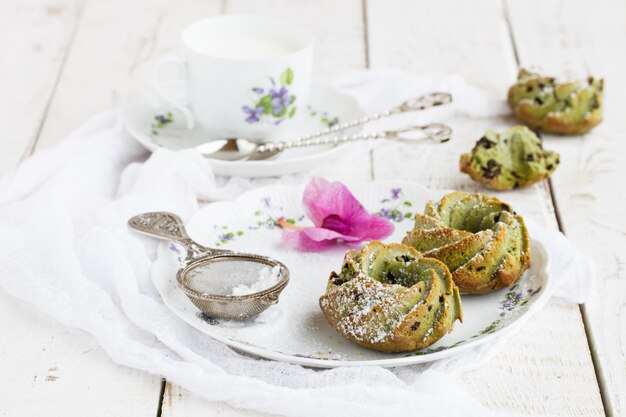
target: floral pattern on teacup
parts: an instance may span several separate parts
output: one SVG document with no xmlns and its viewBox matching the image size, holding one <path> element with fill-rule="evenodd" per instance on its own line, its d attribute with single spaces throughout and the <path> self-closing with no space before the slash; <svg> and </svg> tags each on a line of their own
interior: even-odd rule
<svg viewBox="0 0 626 417">
<path fill-rule="evenodd" d="M 170 112 L 163 114 L 158 114 L 154 116 L 154 121 L 151 125 L 151 132 L 153 136 L 158 135 L 159 130 L 164 128 L 173 122 L 173 114 Z"/>
<path fill-rule="evenodd" d="M 264 86 L 256 86 L 252 88 L 250 98 L 252 104 L 242 106 L 245 120 L 248 124 L 253 124 L 265 121 L 278 125 L 288 118 L 293 118 L 296 112 L 296 96 L 291 94 L 289 89 L 293 82 L 294 74 L 291 68 L 286 68 L 277 80 L 272 77 L 265 78 Z"/>
</svg>

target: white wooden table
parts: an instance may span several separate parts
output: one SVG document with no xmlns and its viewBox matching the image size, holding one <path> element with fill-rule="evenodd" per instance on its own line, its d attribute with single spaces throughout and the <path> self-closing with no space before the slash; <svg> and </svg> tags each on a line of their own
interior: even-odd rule
<svg viewBox="0 0 626 417">
<path fill-rule="evenodd" d="M 57 143 L 92 114 L 115 106 L 129 89 L 145 83 L 152 59 L 175 48 L 180 28 L 201 17 L 223 13 L 246 13 L 276 16 L 303 23 L 318 34 L 316 74 L 327 77 L 346 69 L 396 67 L 417 72 L 461 74 L 466 80 L 502 96 L 516 75 L 518 65 L 540 65 L 549 72 L 565 76 L 591 73 L 607 77 L 605 122 L 588 136 L 565 138 L 545 137 L 546 146 L 560 152 L 562 164 L 549 183 L 499 195 L 526 215 L 564 231 L 577 247 L 591 255 L 597 264 L 600 281 L 594 299 L 584 306 L 552 301 L 487 365 L 462 377 L 468 389 L 491 408 L 541 415 L 576 416 L 626 416 L 626 162 L 626 118 L 624 112 L 626 97 L 626 2 L 606 0 L 474 0 L 404 1 L 378 0 L 141 0 L 2 0 L 0 7 L 0 127 L 0 173 L 7 172 L 25 157 Z M 221 404 L 207 402 L 158 377 L 115 365 L 87 333 L 63 326 L 0 290 L 0 416 L 25 416 L 250 416 L 255 414 Z M 489 127 L 503 127 L 515 122 L 504 118 L 498 126 L 470 119 L 453 121 L 457 144 L 426 158 L 417 147 L 398 152 L 397 144 L 378 149 L 358 165 L 328 174 L 339 178 L 408 179 L 435 188 L 480 190 L 455 169 L 460 148 L 468 148 Z"/>
</svg>

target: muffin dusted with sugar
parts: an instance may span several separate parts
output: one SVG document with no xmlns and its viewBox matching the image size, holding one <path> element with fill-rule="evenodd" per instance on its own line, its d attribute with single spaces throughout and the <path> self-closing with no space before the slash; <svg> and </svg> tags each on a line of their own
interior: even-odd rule
<svg viewBox="0 0 626 417">
<path fill-rule="evenodd" d="M 438 260 L 423 257 L 419 252 L 402 244 L 386 245 L 376 240 L 368 244 L 358 253 L 353 250 L 347 251 L 340 273 L 333 272 L 330 276 L 326 292 L 320 299 L 320 306 L 327 321 L 342 335 L 360 346 L 386 352 L 399 352 L 412 351 L 429 346 L 451 331 L 456 320 L 462 321 L 462 310 L 459 292 L 447 267 Z"/>
</svg>

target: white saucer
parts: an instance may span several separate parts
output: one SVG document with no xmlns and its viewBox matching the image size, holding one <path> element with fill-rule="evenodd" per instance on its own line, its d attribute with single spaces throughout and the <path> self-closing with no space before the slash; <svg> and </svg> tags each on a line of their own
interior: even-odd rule
<svg viewBox="0 0 626 417">
<path fill-rule="evenodd" d="M 462 295 L 464 321 L 455 323 L 454 330 L 429 348 L 407 353 L 382 353 L 360 347 L 343 338 L 324 319 L 317 301 L 324 292 L 329 274 L 340 267 L 347 246 L 341 246 L 317 253 L 303 253 L 286 248 L 281 243 L 281 230 L 276 221 L 281 217 L 296 224 L 306 224 L 301 203 L 302 186 L 271 186 L 250 191 L 233 201 L 209 204 L 197 212 L 186 226 L 192 238 L 203 245 L 262 254 L 283 261 L 290 271 L 290 282 L 281 295 L 278 303 L 256 318 L 241 322 L 223 321 L 204 316 L 179 289 L 175 277 L 182 251 L 174 245 L 166 242 L 159 247 L 157 259 L 152 268 L 152 280 L 164 303 L 185 322 L 208 335 L 238 350 L 264 358 L 321 368 L 376 365 L 392 367 L 433 361 L 460 353 L 499 337 L 519 337 L 515 331 L 544 305 L 551 293 L 552 281 L 548 273 L 548 254 L 540 241 L 532 240 L 532 265 L 515 285 L 497 292 L 480 296 Z M 378 181 L 369 183 L 351 182 L 346 184 L 368 211 L 382 214 L 393 219 L 395 230 L 386 242 L 399 242 L 413 225 L 412 214 L 422 208 L 429 199 L 440 199 L 447 191 L 430 190 L 412 183 Z"/>
<path fill-rule="evenodd" d="M 189 130 L 185 128 L 182 114 L 168 106 L 153 91 L 146 91 L 128 99 L 122 109 L 122 119 L 129 133 L 140 143 L 153 152 L 160 148 L 175 150 L 193 148 L 212 139 L 199 127 Z M 291 140 L 329 127 L 329 123 L 344 122 L 366 116 L 355 98 L 340 92 L 328 84 L 315 82 L 312 87 L 309 106 L 297 114 L 293 124 L 295 129 L 285 137 L 277 137 L 276 140 Z M 277 176 L 307 170 L 327 161 L 341 153 L 345 146 L 323 146 L 288 150 L 270 160 L 256 161 L 228 161 L 208 159 L 215 173 L 219 175 L 253 177 Z M 171 116 L 171 121 L 162 126 L 158 126 L 155 119 L 156 115 Z M 356 133 L 360 128 L 354 128 L 347 133 Z"/>
</svg>

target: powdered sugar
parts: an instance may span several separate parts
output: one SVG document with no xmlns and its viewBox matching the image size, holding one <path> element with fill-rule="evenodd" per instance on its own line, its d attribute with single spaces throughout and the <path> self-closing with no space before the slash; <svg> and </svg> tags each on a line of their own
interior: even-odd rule
<svg viewBox="0 0 626 417">
<path fill-rule="evenodd" d="M 262 291 L 271 287 L 278 283 L 280 275 L 280 266 L 276 264 L 273 268 L 267 267 L 260 270 L 258 280 L 249 285 L 241 284 L 233 287 L 231 295 L 236 296 L 248 295 Z"/>
</svg>

